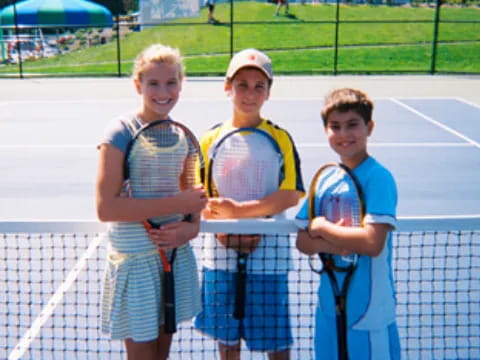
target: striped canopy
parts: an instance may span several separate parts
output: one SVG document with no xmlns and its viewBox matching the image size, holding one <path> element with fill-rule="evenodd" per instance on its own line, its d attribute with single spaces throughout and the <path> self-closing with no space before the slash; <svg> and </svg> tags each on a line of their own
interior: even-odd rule
<svg viewBox="0 0 480 360">
<path fill-rule="evenodd" d="M 18 25 L 24 26 L 75 25 L 86 25 L 113 26 L 112 14 L 106 7 L 87 0 L 27 0 L 16 3 L 16 9 Z M 14 6 L 10 5 L 0 11 L 0 25 L 15 25 L 14 12 Z"/>
</svg>

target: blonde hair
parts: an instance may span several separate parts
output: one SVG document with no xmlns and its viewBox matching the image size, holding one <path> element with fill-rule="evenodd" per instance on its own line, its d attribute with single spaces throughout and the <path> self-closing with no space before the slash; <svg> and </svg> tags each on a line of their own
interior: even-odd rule
<svg viewBox="0 0 480 360">
<path fill-rule="evenodd" d="M 179 76 L 183 79 L 185 71 L 185 67 L 183 63 L 183 58 L 181 57 L 179 49 L 168 46 L 161 44 L 153 44 L 142 51 L 135 59 L 133 69 L 133 78 L 140 81 L 142 80 L 142 76 L 145 69 L 149 64 L 154 63 L 164 63 L 172 65 L 178 65 Z"/>
<path fill-rule="evenodd" d="M 367 125 L 372 119 L 372 114 L 374 106 L 373 102 L 367 94 L 360 90 L 351 88 L 342 88 L 334 90 L 327 95 L 321 114 L 323 120 L 324 126 L 327 126 L 328 116 L 334 111 L 344 112 L 353 111 L 361 116 Z"/>
</svg>

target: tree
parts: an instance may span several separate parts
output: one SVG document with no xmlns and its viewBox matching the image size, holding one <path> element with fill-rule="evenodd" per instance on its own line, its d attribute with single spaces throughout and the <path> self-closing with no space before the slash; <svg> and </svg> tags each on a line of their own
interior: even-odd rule
<svg viewBox="0 0 480 360">
<path fill-rule="evenodd" d="M 138 0 L 89 0 L 107 7 L 114 15 L 119 14 L 123 14 L 129 12 L 138 11 Z M 22 0 L 0 0 L 0 9 L 12 4 Z"/>
<path fill-rule="evenodd" d="M 139 0 L 123 0 L 125 10 L 127 13 L 130 12 L 135 12 L 139 10 Z"/>
<path fill-rule="evenodd" d="M 126 13 L 124 5 L 123 0 L 93 0 L 93 2 L 97 3 L 104 6 L 110 10 L 113 15 L 124 14 Z"/>
<path fill-rule="evenodd" d="M 0 0 L 0 9 L 12 4 L 13 4 L 13 1 L 11 0 Z"/>
</svg>

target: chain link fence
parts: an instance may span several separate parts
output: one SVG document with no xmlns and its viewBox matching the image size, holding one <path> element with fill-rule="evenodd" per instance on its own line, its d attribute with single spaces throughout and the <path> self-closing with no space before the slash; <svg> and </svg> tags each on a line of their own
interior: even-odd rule
<svg viewBox="0 0 480 360">
<path fill-rule="evenodd" d="M 153 43 L 159 42 L 180 48 L 186 62 L 188 76 L 210 76 L 223 75 L 229 60 L 234 52 L 247 47 L 255 47 L 268 53 L 274 62 L 276 74 L 480 74 L 480 9 L 477 3 L 465 0 L 452 4 L 419 2 L 393 5 L 368 3 L 364 4 L 333 2 L 291 2 L 289 12 L 274 16 L 276 5 L 270 2 L 236 1 L 230 0 L 216 5 L 215 13 L 221 21 L 212 25 L 206 21 L 206 8 L 198 18 L 169 20 L 159 24 L 139 23 L 137 15 L 115 16 L 113 27 L 95 27 L 58 25 L 54 26 L 3 26 L 0 35 L 0 77 L 58 77 L 85 76 L 122 77 L 130 75 L 134 57 L 140 50 Z"/>
</svg>

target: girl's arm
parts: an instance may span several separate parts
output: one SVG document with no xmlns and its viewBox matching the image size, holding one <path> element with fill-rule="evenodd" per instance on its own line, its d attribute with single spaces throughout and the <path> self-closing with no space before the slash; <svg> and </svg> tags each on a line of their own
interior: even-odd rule
<svg viewBox="0 0 480 360">
<path fill-rule="evenodd" d="M 383 249 L 388 233 L 391 229 L 390 224 L 370 223 L 362 227 L 346 227 L 331 222 L 322 217 L 318 217 L 313 219 L 309 226 L 309 233 L 314 237 L 320 237 L 334 246 L 340 247 L 350 252 L 374 257 L 379 255 Z"/>
<path fill-rule="evenodd" d="M 207 205 L 208 211 L 212 218 L 218 219 L 241 218 L 257 217 L 272 216 L 281 212 L 293 206 L 297 205 L 301 195 L 301 192 L 294 190 L 279 190 L 259 200 L 241 201 L 236 201 L 229 198 L 210 198 Z"/>
<path fill-rule="evenodd" d="M 183 245 L 197 236 L 200 226 L 200 214 L 196 213 L 193 217 L 192 221 L 186 221 L 171 223 L 163 225 L 158 229 L 152 229 L 148 231 L 149 239 L 160 249 L 171 249 L 179 247 Z"/>
<path fill-rule="evenodd" d="M 201 188 L 184 191 L 175 196 L 162 198 L 146 199 L 138 199 L 121 196 L 122 185 L 124 181 L 123 177 L 124 153 L 112 145 L 102 144 L 99 151 L 99 160 L 96 184 L 96 206 L 98 218 L 102 221 L 142 221 L 149 218 L 175 213 L 186 214 L 199 212 L 205 205 L 207 201 L 205 191 Z"/>
</svg>

